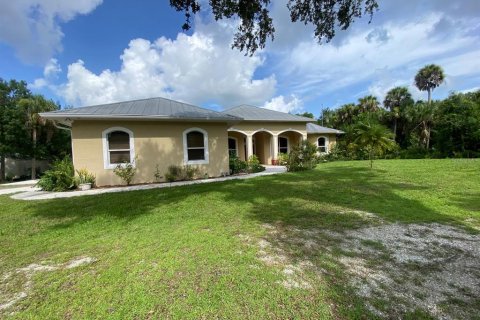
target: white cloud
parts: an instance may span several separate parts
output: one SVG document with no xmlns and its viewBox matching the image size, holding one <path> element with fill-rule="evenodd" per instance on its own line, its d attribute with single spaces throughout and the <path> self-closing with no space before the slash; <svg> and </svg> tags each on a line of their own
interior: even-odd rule
<svg viewBox="0 0 480 320">
<path fill-rule="evenodd" d="M 291 113 L 301 112 L 303 109 L 303 101 L 296 96 L 294 94 L 287 98 L 282 95 L 270 99 L 272 100 L 265 102 L 264 108 L 268 109 L 282 112 Z"/>
<path fill-rule="evenodd" d="M 61 42 L 63 35 L 60 26 L 60 22 L 67 22 L 73 19 L 76 15 L 89 13 L 101 4 L 102 0 L 77 0 L 73 1 L 55 0 L 0 0 L 0 41 L 5 43 L 13 47 L 18 57 L 25 62 L 42 64 L 52 57 L 62 49 Z"/>
<path fill-rule="evenodd" d="M 261 52 L 251 57 L 230 48 L 228 44 L 232 37 L 225 37 L 219 32 L 213 33 L 207 28 L 199 28 L 191 36 L 181 33 L 173 40 L 162 37 L 153 42 L 143 39 L 132 40 L 121 56 L 122 64 L 119 71 L 105 70 L 98 74 L 89 71 L 84 62 L 80 60 L 68 66 L 67 83 L 58 87 L 58 91 L 68 103 L 76 106 L 96 104 L 156 96 L 164 96 L 196 104 L 213 103 L 228 106 L 244 103 L 259 105 L 273 96 L 275 92 L 276 81 L 274 75 L 260 79 L 255 79 L 254 74 L 257 68 L 264 63 Z"/>
<path fill-rule="evenodd" d="M 58 77 L 58 76 L 62 71 L 61 67 L 58 62 L 57 59 L 51 58 L 47 63 L 44 68 L 43 73 L 43 78 L 39 78 L 35 79 L 33 83 L 28 85 L 30 88 L 35 89 L 40 89 L 45 87 L 49 87 L 51 89 L 55 90 L 55 86 L 52 84 Z"/>
</svg>

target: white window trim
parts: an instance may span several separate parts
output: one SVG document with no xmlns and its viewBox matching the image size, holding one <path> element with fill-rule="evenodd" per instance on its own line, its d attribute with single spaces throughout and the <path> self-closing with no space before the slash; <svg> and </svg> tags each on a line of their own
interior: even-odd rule
<svg viewBox="0 0 480 320">
<path fill-rule="evenodd" d="M 228 139 L 233 139 L 234 141 L 235 139 L 235 154 L 238 158 L 239 149 L 238 151 L 238 139 L 236 137 L 228 136 Z M 229 154 L 230 156 L 230 149 L 228 145 L 227 145 Z M 227 144 L 228 142 L 228 141 L 227 139 Z"/>
<path fill-rule="evenodd" d="M 130 163 L 135 166 L 135 161 L 134 140 L 134 136 L 132 131 L 126 128 L 122 127 L 112 127 L 107 129 L 102 132 L 103 151 L 104 165 L 104 169 L 113 169 L 119 164 L 110 164 L 110 156 L 108 140 L 108 134 L 114 131 L 121 131 L 129 134 L 130 156 Z M 124 149 L 127 150 L 129 149 Z"/>
<path fill-rule="evenodd" d="M 209 154 L 208 137 L 208 132 L 200 128 L 188 128 L 190 129 L 186 129 L 183 133 L 183 139 L 184 159 L 184 163 L 189 165 L 192 164 L 208 164 L 209 162 Z M 187 134 L 193 131 L 198 131 L 202 133 L 204 137 L 204 149 L 205 160 L 195 160 L 189 161 L 188 159 L 188 155 Z"/>
<path fill-rule="evenodd" d="M 287 140 L 287 154 L 290 153 L 290 141 L 288 136 L 280 135 L 279 135 L 277 139 L 277 146 L 278 154 L 283 153 L 280 150 L 280 138 L 283 138 Z"/>
<path fill-rule="evenodd" d="M 317 148 L 318 152 L 324 154 L 328 153 L 329 151 L 329 140 L 328 136 L 318 136 L 316 142 L 317 140 Z M 320 146 L 318 142 L 318 141 L 320 138 L 324 138 L 325 140 L 325 152 L 322 152 L 318 150 L 319 147 L 320 149 Z"/>
</svg>

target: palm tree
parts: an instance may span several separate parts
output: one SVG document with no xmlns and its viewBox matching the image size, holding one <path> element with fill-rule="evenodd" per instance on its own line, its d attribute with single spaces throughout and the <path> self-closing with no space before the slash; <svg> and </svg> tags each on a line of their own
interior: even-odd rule
<svg viewBox="0 0 480 320">
<path fill-rule="evenodd" d="M 32 145 L 31 173 L 31 179 L 36 179 L 36 167 L 37 149 L 38 131 L 40 127 L 44 126 L 48 123 L 44 118 L 40 117 L 39 113 L 44 112 L 57 110 L 57 105 L 52 101 L 46 100 L 43 96 L 39 95 L 35 95 L 30 98 L 25 98 L 20 100 L 18 104 L 24 110 L 26 118 L 26 122 L 25 124 L 28 130 L 31 131 Z"/>
<path fill-rule="evenodd" d="M 408 120 L 413 123 L 417 124 L 413 130 L 420 129 L 420 140 L 424 147 L 428 150 L 429 148 L 431 132 L 431 127 L 433 124 L 436 107 L 436 104 L 427 104 L 423 102 L 418 102 L 408 110 L 407 115 Z"/>
<path fill-rule="evenodd" d="M 347 125 L 352 123 L 353 119 L 357 112 L 357 109 L 355 105 L 356 104 L 350 103 L 342 106 L 338 109 L 339 119 L 342 124 Z"/>
<path fill-rule="evenodd" d="M 417 88 L 421 91 L 428 91 L 428 104 L 432 103 L 431 102 L 431 94 L 434 89 L 443 83 L 445 76 L 443 70 L 440 66 L 433 64 L 429 64 L 431 65 L 427 65 L 418 71 L 415 77 L 415 84 Z"/>
<path fill-rule="evenodd" d="M 360 111 L 361 112 L 376 112 L 379 108 L 379 103 L 376 97 L 371 95 L 367 96 L 359 99 L 359 103 L 358 103 Z"/>
<path fill-rule="evenodd" d="M 393 149 L 396 145 L 395 141 L 392 138 L 392 133 L 389 129 L 384 126 L 373 122 L 367 121 L 365 122 L 360 122 L 356 125 L 355 130 L 356 137 L 354 143 L 368 151 L 370 163 L 370 168 L 374 167 L 373 166 L 373 160 L 376 155 L 380 155 L 384 153 L 388 150 Z"/>
<path fill-rule="evenodd" d="M 394 135 L 394 139 L 396 139 L 397 133 L 397 123 L 403 112 L 404 107 L 408 104 L 414 103 L 412 97 L 407 87 L 395 87 L 387 92 L 386 96 L 383 103 L 385 108 L 389 109 L 393 118 L 394 122 L 394 127 L 393 131 Z"/>
</svg>

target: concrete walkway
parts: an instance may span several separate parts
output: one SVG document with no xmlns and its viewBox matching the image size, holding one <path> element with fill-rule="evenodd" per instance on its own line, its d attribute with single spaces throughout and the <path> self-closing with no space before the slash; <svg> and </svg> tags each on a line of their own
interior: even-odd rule
<svg viewBox="0 0 480 320">
<path fill-rule="evenodd" d="M 50 192 L 35 190 L 19 190 L 21 188 L 9 189 L 7 190 L 17 190 L 12 192 L 19 192 L 10 197 L 14 199 L 27 200 L 39 200 L 75 197 L 89 195 L 93 195 L 122 192 L 138 190 L 145 190 L 197 184 L 217 182 L 232 180 L 239 180 L 252 178 L 262 176 L 277 174 L 286 172 L 286 168 L 283 166 L 265 166 L 266 170 L 262 172 L 258 173 L 234 176 L 230 176 L 217 178 L 186 181 L 181 181 L 169 183 L 163 183 L 129 186 L 93 189 L 85 191 L 54 192 Z"/>
<path fill-rule="evenodd" d="M 35 186 L 38 181 L 39 180 L 25 180 L 27 181 L 22 181 L 10 183 L 0 184 L 0 195 L 10 194 L 22 192 L 33 191 L 40 190 L 39 188 L 35 187 Z"/>
</svg>

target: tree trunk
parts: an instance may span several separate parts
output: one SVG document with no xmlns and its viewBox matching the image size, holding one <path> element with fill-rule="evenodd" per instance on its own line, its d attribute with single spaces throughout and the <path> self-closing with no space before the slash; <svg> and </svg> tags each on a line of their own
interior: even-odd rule
<svg viewBox="0 0 480 320">
<path fill-rule="evenodd" d="M 31 163 L 32 166 L 31 171 L 31 180 L 36 179 L 36 149 L 37 135 L 37 131 L 35 125 L 33 128 L 32 135 L 33 149 L 33 153 Z"/>
<path fill-rule="evenodd" d="M 428 94 L 428 103 L 430 106 L 431 102 L 431 89 L 429 89 L 427 90 Z"/>
<path fill-rule="evenodd" d="M 427 132 L 426 143 L 426 147 L 427 151 L 429 150 L 430 140 L 430 128 L 427 127 L 426 132 Z"/>
<path fill-rule="evenodd" d="M 2 182 L 6 180 L 6 159 L 4 154 L 0 155 L 0 167 L 1 165 L 0 174 L 0 181 Z"/>
<path fill-rule="evenodd" d="M 393 132 L 394 136 L 394 141 L 396 141 L 397 133 L 397 118 L 395 118 L 394 121 L 394 128 Z"/>
</svg>

